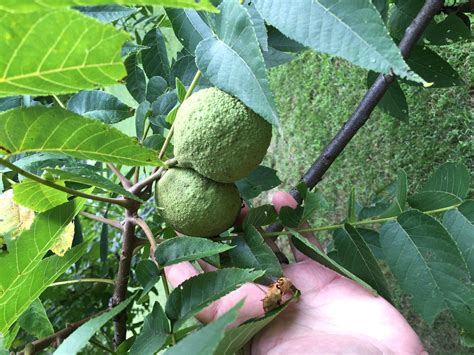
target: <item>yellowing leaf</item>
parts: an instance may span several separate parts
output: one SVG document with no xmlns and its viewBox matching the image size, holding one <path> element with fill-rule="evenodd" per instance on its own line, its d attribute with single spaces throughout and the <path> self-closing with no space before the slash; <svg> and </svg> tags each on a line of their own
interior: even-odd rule
<svg viewBox="0 0 474 355">
<path fill-rule="evenodd" d="M 74 222 L 72 222 L 67 226 L 66 226 L 64 230 L 55 244 L 51 247 L 51 251 L 57 255 L 60 256 L 64 256 L 65 253 L 70 249 L 71 249 L 74 235 L 75 231 L 75 227 Z"/>
<path fill-rule="evenodd" d="M 10 232 L 13 239 L 24 231 L 29 229 L 33 222 L 35 215 L 33 211 L 14 202 L 13 190 L 9 190 L 0 195 L 0 235 L 4 235 Z"/>
</svg>

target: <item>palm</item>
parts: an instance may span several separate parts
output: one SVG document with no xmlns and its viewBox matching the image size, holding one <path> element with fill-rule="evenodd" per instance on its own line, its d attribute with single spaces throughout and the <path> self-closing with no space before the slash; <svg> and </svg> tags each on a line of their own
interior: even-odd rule
<svg viewBox="0 0 474 355">
<path fill-rule="evenodd" d="M 337 354 L 341 353 L 362 354 L 419 354 L 424 353 L 423 347 L 418 337 L 400 313 L 383 298 L 374 295 L 356 283 L 311 260 L 294 249 L 297 262 L 284 267 L 284 273 L 301 292 L 300 298 L 292 303 L 268 326 L 253 339 L 251 346 L 252 354 Z M 268 288 L 254 283 L 249 283 L 215 302 L 198 314 L 198 318 L 205 323 L 212 321 L 226 312 L 240 300 L 245 298 L 245 302 L 235 323 L 239 324 L 251 318 L 263 316 L 264 312 L 262 302 Z M 175 287 L 188 278 L 198 273 L 190 263 L 182 263 L 166 268 L 166 273 L 171 284 Z M 283 205 L 293 207 L 297 204 L 288 194 L 278 193 L 274 197 L 273 202 L 278 212 Z M 317 240 L 309 234 L 308 239 L 317 244 Z M 211 268 L 206 264 L 202 264 L 205 270 Z"/>
</svg>

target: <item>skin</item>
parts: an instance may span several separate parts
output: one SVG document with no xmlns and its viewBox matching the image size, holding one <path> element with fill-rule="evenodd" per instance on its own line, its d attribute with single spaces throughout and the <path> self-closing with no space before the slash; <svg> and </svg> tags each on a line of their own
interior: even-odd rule
<svg viewBox="0 0 474 355">
<path fill-rule="evenodd" d="M 251 344 L 251 354 L 382 354 L 426 354 L 419 338 L 401 314 L 389 303 L 381 297 L 375 296 L 354 282 L 311 260 L 293 248 L 296 263 L 284 267 L 284 273 L 301 292 L 301 297 L 293 303 L 268 326 L 255 336 Z M 266 286 L 248 283 L 212 304 L 197 315 L 198 319 L 205 323 L 212 321 L 226 312 L 241 299 L 246 299 L 234 326 L 254 317 L 258 317 L 264 314 L 262 302 L 267 290 Z M 189 263 L 181 263 L 164 269 L 171 286 L 176 287 L 188 278 L 197 275 L 198 271 Z M 288 193 L 278 192 L 273 197 L 273 204 L 278 212 L 284 206 L 296 207 L 296 202 Z M 320 248 L 319 242 L 311 233 L 304 236 Z M 212 270 L 208 264 L 201 263 L 205 271 Z"/>
</svg>

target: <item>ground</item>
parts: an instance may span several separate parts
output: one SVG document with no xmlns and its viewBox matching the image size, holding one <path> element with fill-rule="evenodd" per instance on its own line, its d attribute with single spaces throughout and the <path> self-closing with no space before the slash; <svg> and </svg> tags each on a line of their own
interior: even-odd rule
<svg viewBox="0 0 474 355">
<path fill-rule="evenodd" d="M 473 43 L 435 49 L 460 73 L 467 85 L 444 89 L 426 89 L 402 85 L 406 93 L 410 111 L 410 118 L 408 123 L 398 121 L 376 109 L 369 121 L 334 164 L 319 186 L 331 206 L 322 216 L 316 216 L 315 223 L 339 222 L 344 218 L 349 192 L 355 186 L 358 199 L 364 201 L 375 191 L 386 184 L 395 176 L 398 169 L 404 169 L 408 175 L 410 192 L 414 192 L 437 166 L 447 161 L 461 161 L 474 173 L 473 76 Z M 283 182 L 283 190 L 293 186 L 350 115 L 366 91 L 366 72 L 342 60 L 323 55 L 308 52 L 300 55 L 292 62 L 272 70 L 270 79 L 281 118 L 282 134 L 275 134 L 266 163 L 276 169 Z M 432 328 L 424 323 L 410 307 L 408 298 L 403 295 L 392 280 L 391 286 L 396 298 L 396 303 L 420 336 L 430 354 L 455 353 L 469 353 L 459 345 L 458 331 L 449 315 L 441 315 Z"/>
</svg>

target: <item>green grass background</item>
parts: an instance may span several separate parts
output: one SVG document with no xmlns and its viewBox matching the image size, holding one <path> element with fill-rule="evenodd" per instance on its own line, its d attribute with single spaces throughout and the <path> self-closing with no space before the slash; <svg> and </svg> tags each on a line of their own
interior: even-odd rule
<svg viewBox="0 0 474 355">
<path fill-rule="evenodd" d="M 438 166 L 447 161 L 459 161 L 464 163 L 473 174 L 474 168 L 474 111 L 473 62 L 474 45 L 469 43 L 434 49 L 460 73 L 467 85 L 443 89 L 428 89 L 403 85 L 410 110 L 409 123 L 400 122 L 376 109 L 369 120 L 333 165 L 318 186 L 330 204 L 326 212 L 315 218 L 315 225 L 341 221 L 345 215 L 348 196 L 352 187 L 356 188 L 357 199 L 367 201 L 372 193 L 392 180 L 399 169 L 404 169 L 408 175 L 410 192 L 414 192 Z M 280 188 L 287 189 L 296 184 L 301 176 L 348 118 L 366 92 L 366 71 L 350 64 L 343 60 L 307 51 L 292 62 L 271 71 L 270 80 L 280 114 L 282 135 L 276 133 L 266 163 L 276 169 L 283 184 Z M 459 345 L 458 330 L 448 314 L 441 315 L 432 328 L 418 317 L 410 306 L 408 300 L 392 280 L 391 285 L 398 306 L 424 342 L 427 351 L 431 354 L 454 353 L 470 353 Z"/>
</svg>

